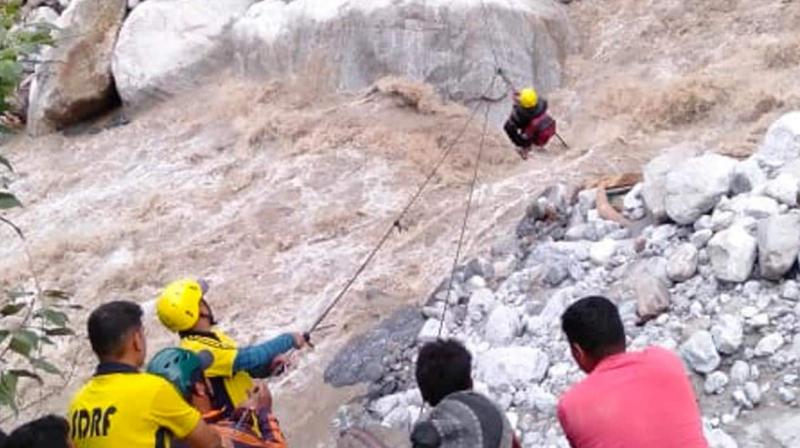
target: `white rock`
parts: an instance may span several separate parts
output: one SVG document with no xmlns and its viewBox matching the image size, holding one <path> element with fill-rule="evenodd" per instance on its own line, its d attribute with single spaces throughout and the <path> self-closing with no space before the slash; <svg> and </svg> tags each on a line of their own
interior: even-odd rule
<svg viewBox="0 0 800 448">
<path fill-rule="evenodd" d="M 636 295 L 636 312 L 640 319 L 644 320 L 648 320 L 655 317 L 669 309 L 671 296 L 668 288 L 666 284 L 654 275 L 644 272 L 642 272 L 634 278 L 634 291 Z"/>
<path fill-rule="evenodd" d="M 787 404 L 791 404 L 797 402 L 797 396 L 795 392 L 785 387 L 779 387 L 778 393 L 782 401 Z"/>
<path fill-rule="evenodd" d="M 755 380 L 759 379 L 761 375 L 759 365 L 754 363 L 750 367 L 750 375 L 751 379 Z"/>
<path fill-rule="evenodd" d="M 568 288 L 563 288 L 558 290 L 553 294 L 548 297 L 547 302 L 539 315 L 542 323 L 547 327 L 553 328 L 559 326 L 561 316 L 566 309 L 567 305 L 570 301 L 571 297 L 571 290 Z"/>
<path fill-rule="evenodd" d="M 780 333 L 773 333 L 763 337 L 756 346 L 755 351 L 755 356 L 761 357 L 770 356 L 776 353 L 779 348 L 784 344 L 784 339 Z"/>
<path fill-rule="evenodd" d="M 473 291 L 487 288 L 486 280 L 482 277 L 478 275 L 474 275 L 468 280 L 467 285 L 469 291 Z"/>
<path fill-rule="evenodd" d="M 681 347 L 680 351 L 686 361 L 691 368 L 697 372 L 702 373 L 709 373 L 715 370 L 719 366 L 721 359 L 715 347 L 712 335 L 707 331 L 701 330 L 694 333 Z"/>
<path fill-rule="evenodd" d="M 781 291 L 781 297 L 787 300 L 794 301 L 798 301 L 800 298 L 800 288 L 795 280 L 788 280 L 783 283 Z"/>
<path fill-rule="evenodd" d="M 760 329 L 766 327 L 770 324 L 770 319 L 768 313 L 759 313 L 754 316 L 748 320 L 748 324 L 755 329 Z"/>
<path fill-rule="evenodd" d="M 685 281 L 694 276 L 697 270 L 698 258 L 698 249 L 692 243 L 684 243 L 677 248 L 668 258 L 667 271 L 670 279 L 676 282 L 680 282 Z"/>
<path fill-rule="evenodd" d="M 734 222 L 737 222 L 743 218 L 752 218 L 756 220 L 761 220 L 780 213 L 780 204 L 775 200 L 769 197 L 763 196 L 740 195 L 725 204 L 720 206 L 718 210 L 725 211 L 730 211 L 735 213 Z"/>
<path fill-rule="evenodd" d="M 758 384 L 754 382 L 746 382 L 744 388 L 745 394 L 747 398 L 754 406 L 758 406 L 761 402 L 762 394 L 761 390 Z"/>
<path fill-rule="evenodd" d="M 711 230 L 712 226 L 711 215 L 703 215 L 695 222 L 693 226 L 694 230 L 698 231 L 703 230 Z"/>
<path fill-rule="evenodd" d="M 704 309 L 703 304 L 698 301 L 694 301 L 690 306 L 690 311 L 691 315 L 697 318 L 701 318 L 704 314 Z"/>
<path fill-rule="evenodd" d="M 118 92 L 126 105 L 137 107 L 156 100 L 161 100 L 194 87 L 205 81 L 217 68 L 230 66 L 233 59 L 228 33 L 235 18 L 244 13 L 254 0 L 217 0 L 209 2 L 200 2 L 193 0 L 171 0 L 167 1 L 146 1 L 139 5 L 129 14 L 120 32 L 114 53 L 112 66 Z"/>
<path fill-rule="evenodd" d="M 726 433 L 721 429 L 717 428 L 712 429 L 708 428 L 710 429 L 706 429 L 705 434 L 708 444 L 708 448 L 738 448 L 738 444 L 731 436 Z"/>
<path fill-rule="evenodd" d="M 61 128 L 78 122 L 92 115 L 106 110 L 113 102 L 113 81 L 111 70 L 111 56 L 126 10 L 126 0 L 74 0 L 58 20 L 59 31 L 54 34 L 58 45 L 46 49 L 43 53 L 43 59 L 55 61 L 59 63 L 39 64 L 30 91 L 27 123 L 29 132 L 35 136 L 47 134 Z"/>
<path fill-rule="evenodd" d="M 713 231 L 710 229 L 702 229 L 695 232 L 690 238 L 690 243 L 694 245 L 698 250 L 704 248 L 713 235 Z"/>
<path fill-rule="evenodd" d="M 406 406 L 398 407 L 393 409 L 383 420 L 384 425 L 395 429 L 407 431 L 410 430 L 410 426 L 413 419 L 411 410 Z"/>
<path fill-rule="evenodd" d="M 755 157 L 762 165 L 770 168 L 774 168 L 782 166 L 788 162 L 800 159 L 800 112 L 791 112 L 784 115 L 771 125 L 767 132 L 766 136 Z"/>
<path fill-rule="evenodd" d="M 711 395 L 717 394 L 722 392 L 724 388 L 729 382 L 728 376 L 724 373 L 719 371 L 715 371 L 706 377 L 704 388 L 706 394 Z"/>
<path fill-rule="evenodd" d="M 704 214 L 713 209 L 721 197 L 727 194 L 730 190 L 731 180 L 736 161 L 731 158 L 712 153 L 705 154 L 688 160 L 669 172 L 666 179 L 666 186 L 665 207 L 667 215 L 674 221 L 680 224 L 691 224 Z"/>
<path fill-rule="evenodd" d="M 758 226 L 758 238 L 759 264 L 762 277 L 774 280 L 782 278 L 794 265 L 800 253 L 800 215 L 794 213 L 785 215 L 774 216 L 760 222 Z"/>
<path fill-rule="evenodd" d="M 439 337 L 440 320 L 435 318 L 431 318 L 426 321 L 418 334 L 417 339 L 418 343 L 424 343 L 434 341 Z M 443 329 L 443 336 L 447 335 L 446 334 L 446 325 Z"/>
<path fill-rule="evenodd" d="M 490 312 L 484 331 L 484 336 L 486 340 L 493 344 L 499 345 L 508 344 L 521 333 L 521 322 L 519 314 L 513 309 L 504 305 L 499 305 Z"/>
<path fill-rule="evenodd" d="M 623 212 L 626 217 L 632 220 L 637 220 L 642 219 L 646 215 L 645 204 L 642 196 L 643 184 L 638 182 L 625 196 L 623 200 Z"/>
<path fill-rule="evenodd" d="M 547 334 L 550 330 L 550 326 L 546 325 L 543 319 L 539 316 L 530 316 L 524 319 L 524 332 L 536 336 L 543 336 Z"/>
<path fill-rule="evenodd" d="M 403 399 L 406 404 L 412 406 L 421 406 L 423 402 L 421 392 L 417 387 L 408 390 L 403 393 Z"/>
<path fill-rule="evenodd" d="M 737 195 L 755 190 L 764 185 L 767 180 L 767 176 L 759 166 L 757 162 L 753 159 L 749 159 L 738 162 L 736 166 L 732 177 L 731 188 L 732 193 Z"/>
<path fill-rule="evenodd" d="M 347 90 L 362 89 L 388 74 L 428 83 L 455 99 L 477 98 L 484 93 L 495 71 L 485 69 L 485 65 L 502 66 L 515 84 L 531 83 L 546 92 L 559 86 L 562 74 L 562 61 L 554 55 L 565 54 L 574 44 L 574 34 L 570 29 L 566 10 L 554 2 L 526 2 L 429 0 L 425 2 L 377 0 L 275 1 L 258 2 L 233 26 L 232 37 L 238 69 L 249 77 L 286 79 L 317 68 L 325 86 Z M 477 19 L 491 30 L 492 39 L 486 39 L 482 33 L 463 25 Z M 497 83 L 495 93 L 499 93 L 505 88 Z"/>
<path fill-rule="evenodd" d="M 548 371 L 547 376 L 552 379 L 559 380 L 565 379 L 569 373 L 571 371 L 575 368 L 573 363 L 563 362 L 559 362 L 552 365 Z"/>
<path fill-rule="evenodd" d="M 604 266 L 608 265 L 611 259 L 614 255 L 617 249 L 617 241 L 610 239 L 606 239 L 592 244 L 590 248 L 590 258 L 596 265 Z"/>
<path fill-rule="evenodd" d="M 725 210 L 718 208 L 712 214 L 710 223 L 712 231 L 717 232 L 726 229 L 732 225 L 736 219 L 736 215 L 733 211 Z"/>
<path fill-rule="evenodd" d="M 736 417 L 732 414 L 724 414 L 721 419 L 721 423 L 724 425 L 729 425 L 733 423 L 736 419 Z"/>
<path fill-rule="evenodd" d="M 399 406 L 405 407 L 407 404 L 405 400 L 405 392 L 398 393 L 382 397 L 372 402 L 368 406 L 368 410 L 376 414 L 381 419 L 385 418 L 392 411 Z"/>
<path fill-rule="evenodd" d="M 53 26 L 56 25 L 59 17 L 59 15 L 55 10 L 50 7 L 46 6 L 42 6 L 32 11 L 26 20 L 26 23 L 31 24 L 45 24 Z"/>
<path fill-rule="evenodd" d="M 759 311 L 759 309 L 753 306 L 746 306 L 741 308 L 740 312 L 741 316 L 745 318 L 746 319 L 751 319 L 757 315 Z"/>
<path fill-rule="evenodd" d="M 666 150 L 660 155 L 647 163 L 643 169 L 643 178 L 642 197 L 647 207 L 657 220 L 663 220 L 667 218 L 665 206 L 666 184 L 666 178 L 668 173 L 674 168 L 695 155 L 699 152 L 699 148 L 691 145 L 680 145 Z"/>
<path fill-rule="evenodd" d="M 800 358 L 800 332 L 793 337 L 792 342 L 791 351 L 796 357 Z"/>
<path fill-rule="evenodd" d="M 513 387 L 529 387 L 534 384 L 538 384 L 544 377 L 550 364 L 549 357 L 543 351 L 531 347 L 517 346 L 490 349 L 483 353 L 477 355 L 476 372 L 476 377 L 492 388 Z"/>
<path fill-rule="evenodd" d="M 782 173 L 772 180 L 767 183 L 764 191 L 767 196 L 772 198 L 781 203 L 791 207 L 797 206 L 798 190 L 798 179 L 791 175 L 786 173 Z"/>
<path fill-rule="evenodd" d="M 128 9 L 131 10 L 138 6 L 141 2 L 143 0 L 128 0 Z"/>
<path fill-rule="evenodd" d="M 467 307 L 468 316 L 475 322 L 479 321 L 496 306 L 496 300 L 495 295 L 489 288 L 481 288 L 472 292 Z"/>
<path fill-rule="evenodd" d="M 736 316 L 726 314 L 719 317 L 718 321 L 712 326 L 711 331 L 717 350 L 721 353 L 730 355 L 736 352 L 741 346 L 743 342 L 743 322 Z"/>
<path fill-rule="evenodd" d="M 730 374 L 730 378 L 733 384 L 738 385 L 742 385 L 749 380 L 750 376 L 750 366 L 745 362 L 741 360 L 736 360 L 731 368 Z"/>
<path fill-rule="evenodd" d="M 746 392 L 742 389 L 738 389 L 733 392 L 732 397 L 735 403 L 747 409 L 753 409 L 754 405 L 747 397 Z"/>
<path fill-rule="evenodd" d="M 734 226 L 717 234 L 708 242 L 708 250 L 712 268 L 716 277 L 721 280 L 732 282 L 745 282 L 751 274 L 756 257 L 757 245 L 756 239 L 740 227 Z"/>
<path fill-rule="evenodd" d="M 555 413 L 558 399 L 552 394 L 543 389 L 539 385 L 535 385 L 530 388 L 528 395 L 527 402 L 530 407 L 547 416 L 551 417 L 555 416 Z"/>
</svg>

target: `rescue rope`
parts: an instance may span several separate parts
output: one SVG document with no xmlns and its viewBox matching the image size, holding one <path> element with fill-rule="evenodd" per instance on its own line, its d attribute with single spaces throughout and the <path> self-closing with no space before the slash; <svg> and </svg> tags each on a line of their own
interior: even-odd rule
<svg viewBox="0 0 800 448">
<path fill-rule="evenodd" d="M 428 175 L 402 210 L 392 222 L 376 245 L 364 260 L 352 276 L 348 280 L 337 295 L 314 322 L 307 333 L 313 333 L 342 299 L 367 267 L 393 233 L 395 229 L 402 230 L 401 221 L 420 197 L 425 189 L 454 149 L 466 132 L 478 111 L 480 103 L 472 109 L 471 113 L 461 129 L 453 139 L 445 148 L 441 156 Z M 487 95 L 494 86 L 495 76 L 486 90 Z M 483 125 L 485 130 L 486 124 Z"/>
<path fill-rule="evenodd" d="M 488 130 L 489 114 L 492 105 L 487 104 L 485 108 L 483 128 L 475 161 L 474 169 L 467 200 L 462 224 L 448 284 L 448 289 L 441 316 L 437 335 L 441 337 L 444 327 L 447 312 L 449 307 L 453 284 L 457 268 L 460 261 L 463 244 L 465 235 L 472 206 L 474 192 L 477 182 L 481 158 L 485 145 L 485 138 Z M 490 86 L 490 91 L 494 86 L 497 76 L 496 74 L 492 79 Z"/>
</svg>

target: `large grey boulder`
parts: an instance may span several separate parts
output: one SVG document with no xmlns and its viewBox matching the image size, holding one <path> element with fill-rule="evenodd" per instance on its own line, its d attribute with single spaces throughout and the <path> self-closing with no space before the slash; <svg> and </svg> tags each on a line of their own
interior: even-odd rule
<svg viewBox="0 0 800 448">
<path fill-rule="evenodd" d="M 734 213 L 733 220 L 736 221 L 742 218 L 749 217 L 758 220 L 764 219 L 777 214 L 780 212 L 780 204 L 774 199 L 770 197 L 754 195 L 739 195 L 730 200 L 720 204 L 715 211 L 715 215 L 721 212 L 728 211 Z"/>
<path fill-rule="evenodd" d="M 756 357 L 763 357 L 770 356 L 776 353 L 779 348 L 784 345 L 785 341 L 780 333 L 772 333 L 760 339 L 755 348 L 754 353 Z"/>
<path fill-rule="evenodd" d="M 699 148 L 691 145 L 681 145 L 667 149 L 662 154 L 648 162 L 643 169 L 642 197 L 646 206 L 657 220 L 662 221 L 667 218 L 665 206 L 666 186 L 666 178 L 668 173 L 673 169 L 687 160 L 693 157 L 699 152 Z"/>
<path fill-rule="evenodd" d="M 720 316 L 715 324 L 711 327 L 711 333 L 718 352 L 725 354 L 730 355 L 736 352 L 742 346 L 744 335 L 743 321 L 739 317 L 729 314 L 725 314 Z"/>
<path fill-rule="evenodd" d="M 232 62 L 232 51 L 228 33 L 235 18 L 242 15 L 254 0 L 219 0 L 207 2 L 191 0 L 160 0 L 143 2 L 131 12 L 120 32 L 113 59 L 113 73 L 120 96 L 126 105 L 137 107 L 165 98 L 197 85 L 219 69 L 229 67 Z"/>
<path fill-rule="evenodd" d="M 691 224 L 704 214 L 712 210 L 722 196 L 729 192 L 733 173 L 736 163 L 735 159 L 712 153 L 707 153 L 701 156 L 690 159 L 668 173 L 666 180 L 665 208 L 668 216 L 678 224 Z"/>
<path fill-rule="evenodd" d="M 761 276 L 765 278 L 775 280 L 782 278 L 793 266 L 800 252 L 800 215 L 793 213 L 785 215 L 773 216 L 758 223 L 758 257 Z"/>
<path fill-rule="evenodd" d="M 515 310 L 505 305 L 501 305 L 493 309 L 490 313 L 484 331 L 484 336 L 490 343 L 498 345 L 510 343 L 521 331 L 522 328 L 520 316 Z"/>
<path fill-rule="evenodd" d="M 718 279 L 730 282 L 743 282 L 748 279 L 752 271 L 756 257 L 757 249 L 756 239 L 740 226 L 734 226 L 716 234 L 708 243 L 708 252 L 713 272 Z"/>
<path fill-rule="evenodd" d="M 694 276 L 697 270 L 698 258 L 698 249 L 693 243 L 684 243 L 677 247 L 668 257 L 667 272 L 670 279 L 676 282 L 680 282 L 685 281 Z"/>
<path fill-rule="evenodd" d="M 656 317 L 669 309 L 671 296 L 668 287 L 664 282 L 654 275 L 644 272 L 642 272 L 634 278 L 634 289 L 636 297 L 636 308 L 637 314 L 643 322 Z"/>
<path fill-rule="evenodd" d="M 513 346 L 492 349 L 477 356 L 476 377 L 491 387 L 499 388 L 504 387 L 528 387 L 539 382 L 544 378 L 550 363 L 548 355 L 536 348 L 521 346 Z"/>
<path fill-rule="evenodd" d="M 720 364 L 721 359 L 716 349 L 712 335 L 707 331 L 701 330 L 696 332 L 680 347 L 680 351 L 689 366 L 696 372 L 705 374 L 715 371 Z"/>
<path fill-rule="evenodd" d="M 799 188 L 798 178 L 788 173 L 781 173 L 774 179 L 770 181 L 765 185 L 764 194 L 789 207 L 796 207 L 798 203 L 798 192 Z"/>
<path fill-rule="evenodd" d="M 381 1 L 370 0 L 270 0 L 257 3 L 232 27 L 238 68 L 251 77 L 309 75 L 310 88 L 328 87 L 349 90 L 362 88 L 387 75 L 395 75 L 432 84 L 449 99 L 462 100 L 480 97 L 485 91 L 497 65 L 507 71 L 507 75 L 518 84 L 531 82 L 545 92 L 559 86 L 562 75 L 562 64 L 574 41 L 565 8 L 552 1 L 520 2 L 485 2 L 470 0 L 421 2 L 413 0 Z M 497 82 L 494 94 L 502 93 L 506 87 Z"/>
<path fill-rule="evenodd" d="M 800 159 L 800 111 L 795 111 L 786 114 L 781 117 L 775 122 L 769 128 L 762 144 L 755 155 L 756 160 L 764 166 L 770 169 L 778 168 L 789 162 Z"/>
<path fill-rule="evenodd" d="M 731 184 L 731 192 L 737 195 L 759 189 L 767 181 L 767 177 L 755 159 L 749 157 L 749 159 L 738 162 L 734 169 Z"/>
<path fill-rule="evenodd" d="M 78 122 L 108 108 L 114 101 L 114 84 L 111 72 L 111 59 L 115 43 L 126 12 L 126 0 L 74 0 L 56 23 L 59 28 L 55 33 L 56 45 L 43 51 L 43 59 L 58 62 L 39 64 L 31 87 L 28 112 L 28 131 L 33 135 L 42 135 Z"/>
</svg>

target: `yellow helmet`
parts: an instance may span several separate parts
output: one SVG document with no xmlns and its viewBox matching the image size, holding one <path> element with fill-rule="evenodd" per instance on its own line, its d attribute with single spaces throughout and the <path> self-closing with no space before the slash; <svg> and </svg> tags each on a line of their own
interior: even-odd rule
<svg viewBox="0 0 800 448">
<path fill-rule="evenodd" d="M 204 282 L 193 279 L 184 279 L 171 282 L 165 287 L 158 299 L 156 306 L 158 316 L 163 325 L 171 331 L 176 332 L 184 331 L 190 329 L 196 324 L 200 317 L 200 303 L 202 299 L 206 288 L 203 285 Z"/>
<path fill-rule="evenodd" d="M 538 95 L 535 89 L 531 88 L 524 88 L 519 92 L 518 99 L 519 104 L 524 108 L 532 108 L 536 106 L 538 102 Z"/>
</svg>

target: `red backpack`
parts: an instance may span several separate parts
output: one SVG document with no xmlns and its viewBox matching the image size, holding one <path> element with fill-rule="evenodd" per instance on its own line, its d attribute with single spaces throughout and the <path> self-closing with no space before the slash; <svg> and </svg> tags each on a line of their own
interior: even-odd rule
<svg viewBox="0 0 800 448">
<path fill-rule="evenodd" d="M 556 126 L 556 122 L 548 113 L 544 113 L 534 118 L 525 130 L 526 134 L 533 137 L 533 144 L 537 146 L 545 146 L 549 141 L 557 132 Z"/>
</svg>

